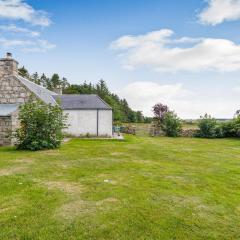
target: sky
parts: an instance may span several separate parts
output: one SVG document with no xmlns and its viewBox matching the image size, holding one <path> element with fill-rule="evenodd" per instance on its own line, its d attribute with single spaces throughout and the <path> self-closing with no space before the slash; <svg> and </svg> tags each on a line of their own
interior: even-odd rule
<svg viewBox="0 0 240 240">
<path fill-rule="evenodd" d="M 111 90 L 127 100 L 133 109 L 142 111 L 147 116 L 152 116 L 152 107 L 156 102 L 166 104 L 182 118 L 197 118 L 201 115 L 208 113 L 217 118 L 231 118 L 240 105 L 240 0 L 118 0 L 50 0 L 0 0 L 0 53 L 2 57 L 7 52 L 11 52 L 20 65 L 25 67 L 31 72 L 45 73 L 50 76 L 53 72 L 67 78 L 70 83 L 79 84 L 88 81 L 94 83 L 103 78 Z"/>
</svg>

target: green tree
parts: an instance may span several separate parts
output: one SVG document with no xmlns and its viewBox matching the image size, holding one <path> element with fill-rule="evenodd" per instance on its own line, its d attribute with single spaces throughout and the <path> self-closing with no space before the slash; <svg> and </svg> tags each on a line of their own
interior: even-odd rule
<svg viewBox="0 0 240 240">
<path fill-rule="evenodd" d="M 97 84 L 96 87 L 97 93 L 101 98 L 105 98 L 108 94 L 109 96 L 109 91 L 105 81 L 101 79 Z"/>
<path fill-rule="evenodd" d="M 17 149 L 21 149 L 30 150 L 34 151 L 44 149 L 51 149 L 56 148 L 60 146 L 63 135 L 62 131 L 66 126 L 66 120 L 67 116 L 64 115 L 62 109 L 57 105 L 48 105 L 43 102 L 39 100 L 37 101 L 30 101 L 20 106 L 19 115 L 20 126 L 13 135 L 16 139 L 16 143 Z"/>
<path fill-rule="evenodd" d="M 197 135 L 200 137 L 207 138 L 212 138 L 221 137 L 223 136 L 223 132 L 221 126 L 217 123 L 216 119 L 212 118 L 210 115 L 206 114 L 205 115 L 200 117 L 200 119 L 198 123 L 199 130 Z"/>
<path fill-rule="evenodd" d="M 233 119 L 223 123 L 221 125 L 224 137 L 240 137 L 240 115 L 238 114 L 237 113 Z"/>
<path fill-rule="evenodd" d="M 136 122 L 140 122 L 138 123 L 144 122 L 144 117 L 141 111 L 137 111 L 136 114 Z"/>
<path fill-rule="evenodd" d="M 50 80 L 51 84 L 50 88 L 51 86 L 51 90 L 55 89 L 61 86 L 61 82 L 60 78 L 58 74 L 54 73 L 51 78 L 51 82 Z"/>
<path fill-rule="evenodd" d="M 41 78 L 39 78 L 39 76 L 37 72 L 36 71 L 33 75 L 32 73 L 31 80 L 31 81 L 39 85 L 41 85 Z"/>
<path fill-rule="evenodd" d="M 164 115 L 162 123 L 162 129 L 166 135 L 167 136 L 171 137 L 175 137 L 180 136 L 182 129 L 182 123 L 181 121 L 174 112 L 170 111 L 169 111 L 164 114 Z"/>
<path fill-rule="evenodd" d="M 43 73 L 40 78 L 40 81 L 43 86 L 49 89 L 51 88 L 49 88 L 50 84 L 50 79 L 46 77 L 47 76 Z"/>
<path fill-rule="evenodd" d="M 67 78 L 63 77 L 61 81 L 61 86 L 63 90 L 67 88 L 70 84 L 68 82 Z"/>
<path fill-rule="evenodd" d="M 19 68 L 18 71 L 19 75 L 25 78 L 29 79 L 30 77 L 29 78 L 29 73 L 27 69 L 23 66 L 24 67 Z"/>
</svg>

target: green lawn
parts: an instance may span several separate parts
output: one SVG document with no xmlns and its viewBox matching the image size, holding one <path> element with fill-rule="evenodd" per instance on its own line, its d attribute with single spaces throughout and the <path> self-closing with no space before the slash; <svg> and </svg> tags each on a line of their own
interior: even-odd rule
<svg viewBox="0 0 240 240">
<path fill-rule="evenodd" d="M 185 239 L 240 239 L 240 141 L 236 139 L 222 139 L 212 140 L 181 138 L 157 138 L 128 136 L 125 141 L 75 139 L 65 144 L 58 150 L 35 152 L 19 152 L 11 148 L 0 148 L 0 239 L 43 239 L 47 240 L 104 239 L 154 240 Z"/>
</svg>

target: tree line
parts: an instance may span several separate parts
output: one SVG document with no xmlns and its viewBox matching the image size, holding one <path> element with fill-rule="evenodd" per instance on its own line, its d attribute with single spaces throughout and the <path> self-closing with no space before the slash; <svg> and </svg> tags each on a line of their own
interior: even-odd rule
<svg viewBox="0 0 240 240">
<path fill-rule="evenodd" d="M 104 101 L 112 107 L 113 111 L 114 121 L 116 122 L 143 123 L 147 123 L 151 122 L 152 118 L 144 116 L 141 111 L 135 111 L 131 109 L 126 99 L 122 99 L 116 94 L 111 92 L 108 87 L 105 81 L 101 80 L 96 84 L 89 83 L 85 82 L 81 84 L 70 84 L 66 78 L 61 78 L 58 74 L 54 73 L 51 77 L 47 77 L 44 73 L 40 76 L 37 72 L 31 75 L 25 67 L 19 68 L 19 74 L 24 77 L 35 83 L 47 88 L 52 91 L 56 89 L 61 88 L 64 94 L 96 94 L 101 97 Z"/>
</svg>

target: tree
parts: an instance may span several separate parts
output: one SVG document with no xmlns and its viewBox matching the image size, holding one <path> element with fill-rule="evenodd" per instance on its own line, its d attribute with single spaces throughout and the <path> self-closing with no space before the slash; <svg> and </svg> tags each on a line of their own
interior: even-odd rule
<svg viewBox="0 0 240 240">
<path fill-rule="evenodd" d="M 20 106 L 19 115 L 20 126 L 13 135 L 16 139 L 16 143 L 17 149 L 21 149 L 30 150 L 34 151 L 44 149 L 51 149 L 56 148 L 60 146 L 63 135 L 62 131 L 66 126 L 66 120 L 67 116 L 63 114 L 62 109 L 57 105 L 48 105 L 38 99 L 37 101 L 30 101 Z"/>
<path fill-rule="evenodd" d="M 169 111 L 165 113 L 164 116 L 162 123 L 162 129 L 166 135 L 167 136 L 171 137 L 175 137 L 180 136 L 182 129 L 182 125 L 181 121 L 174 112 L 170 111 Z"/>
<path fill-rule="evenodd" d="M 109 91 L 105 81 L 101 79 L 97 84 L 96 86 L 97 94 L 102 98 L 107 97 L 105 96 L 109 95 Z"/>
<path fill-rule="evenodd" d="M 67 78 L 63 77 L 61 81 L 61 86 L 63 90 L 67 88 L 68 86 L 69 88 L 70 83 L 69 85 Z"/>
<path fill-rule="evenodd" d="M 32 73 L 31 80 L 31 81 L 39 85 L 41 85 L 41 79 L 39 77 L 37 72 L 36 71 L 33 75 Z"/>
<path fill-rule="evenodd" d="M 61 87 L 61 82 L 60 78 L 58 74 L 54 73 L 51 78 L 51 87 L 50 85 L 51 89 L 52 90 L 53 90 L 57 88 Z"/>
<path fill-rule="evenodd" d="M 23 66 L 24 67 L 19 68 L 18 71 L 19 75 L 25 78 L 29 79 L 30 77 L 29 78 L 29 73 L 27 69 Z"/>
<path fill-rule="evenodd" d="M 43 86 L 49 89 L 51 88 L 49 88 L 50 86 L 50 82 L 49 77 L 48 79 L 44 73 L 43 73 L 40 78 L 40 81 Z"/>
<path fill-rule="evenodd" d="M 231 120 L 227 121 L 223 123 L 222 124 L 221 126 L 223 131 L 224 137 L 240 137 L 240 116 L 239 114 L 235 114 L 235 117 Z"/>
<path fill-rule="evenodd" d="M 153 111 L 154 115 L 157 120 L 159 125 L 161 125 L 163 121 L 164 117 L 167 112 L 169 112 L 169 110 L 168 106 L 161 103 L 157 103 L 159 104 L 155 104 L 153 107 Z"/>
<path fill-rule="evenodd" d="M 141 111 L 137 111 L 136 114 L 136 121 L 142 123 L 140 122 L 144 122 L 144 117 Z"/>
<path fill-rule="evenodd" d="M 214 138 L 218 136 L 218 132 L 217 121 L 209 115 L 207 114 L 203 115 L 205 116 L 201 116 L 198 125 L 199 129 L 198 134 L 199 137 L 208 138 Z"/>
</svg>

